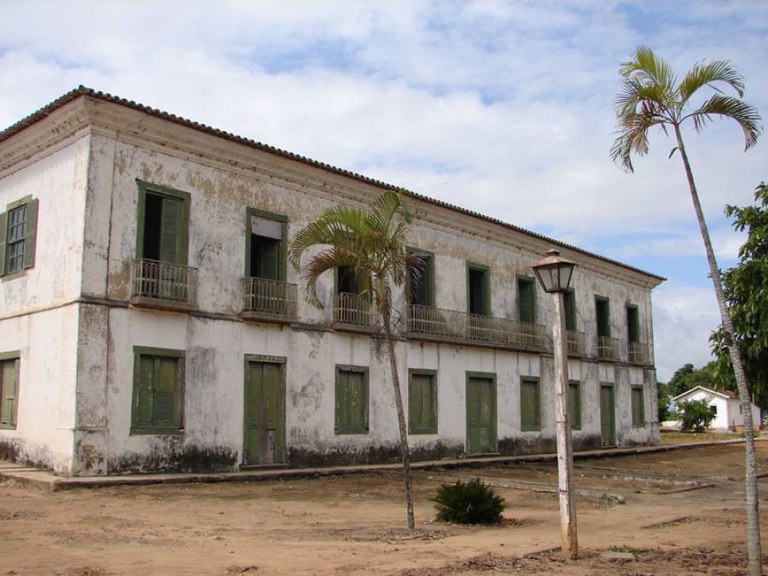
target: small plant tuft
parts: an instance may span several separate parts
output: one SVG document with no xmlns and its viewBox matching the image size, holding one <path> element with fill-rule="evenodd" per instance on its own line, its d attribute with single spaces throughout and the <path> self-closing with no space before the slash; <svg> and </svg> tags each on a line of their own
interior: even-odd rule
<svg viewBox="0 0 768 576">
<path fill-rule="evenodd" d="M 437 489 L 437 494 L 432 500 L 437 511 L 436 520 L 440 521 L 461 524 L 496 524 L 501 522 L 505 506 L 503 498 L 495 494 L 494 490 L 485 484 L 479 479 L 474 479 L 466 483 L 458 481 L 452 484 L 443 484 Z"/>
</svg>

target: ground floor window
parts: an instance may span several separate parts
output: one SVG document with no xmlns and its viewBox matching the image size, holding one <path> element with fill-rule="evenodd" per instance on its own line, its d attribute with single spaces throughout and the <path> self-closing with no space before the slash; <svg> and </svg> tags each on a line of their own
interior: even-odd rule
<svg viewBox="0 0 768 576">
<path fill-rule="evenodd" d="M 432 371 L 412 370 L 409 375 L 409 403 L 408 407 L 409 423 L 409 433 L 414 434 L 434 434 L 438 433 L 437 410 L 437 390 L 436 373 Z"/>
<path fill-rule="evenodd" d="M 336 366 L 335 396 L 335 434 L 367 434 L 369 429 L 368 413 L 369 396 L 368 391 L 368 368 L 351 366 Z"/>
<path fill-rule="evenodd" d="M 185 355 L 183 351 L 153 348 L 134 347 L 134 375 L 131 434 L 166 434 L 179 433 L 183 430 L 185 361 Z"/>
<path fill-rule="evenodd" d="M 523 378 L 521 381 L 520 395 L 521 403 L 521 431 L 537 431 L 541 430 L 541 406 L 539 380 L 536 378 Z"/>
<path fill-rule="evenodd" d="M 574 430 L 581 430 L 581 389 L 580 382 L 576 381 L 571 381 L 569 384 L 569 417 L 571 424 L 571 428 Z"/>
<path fill-rule="evenodd" d="M 20 356 L 18 352 L 0 354 L 0 428 L 11 429 L 15 429 L 17 422 L 17 403 L 19 383 L 19 378 Z"/>
</svg>

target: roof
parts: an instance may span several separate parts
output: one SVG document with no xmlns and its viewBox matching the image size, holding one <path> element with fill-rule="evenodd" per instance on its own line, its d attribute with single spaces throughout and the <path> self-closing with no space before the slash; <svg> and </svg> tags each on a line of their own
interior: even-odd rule
<svg viewBox="0 0 768 576">
<path fill-rule="evenodd" d="M 717 390 L 699 385 L 684 392 L 672 398 L 672 401 L 677 401 L 682 398 L 690 395 L 698 391 L 704 392 L 716 396 L 723 398 L 730 399 L 738 399 L 737 395 L 731 391 L 727 390 Z"/>
<path fill-rule="evenodd" d="M 152 116 L 265 152 L 286 158 L 388 190 L 394 190 L 425 202 L 447 208 L 524 234 L 570 250 L 646 276 L 660 283 L 666 280 L 665 278 L 615 260 L 582 249 L 497 219 L 420 194 L 340 168 L 246 138 L 190 120 L 122 98 L 86 87 L 81 85 L 0 132 L 0 144 L 45 118 L 50 114 L 76 99 L 82 97 L 88 97 L 112 103 L 139 111 Z"/>
</svg>

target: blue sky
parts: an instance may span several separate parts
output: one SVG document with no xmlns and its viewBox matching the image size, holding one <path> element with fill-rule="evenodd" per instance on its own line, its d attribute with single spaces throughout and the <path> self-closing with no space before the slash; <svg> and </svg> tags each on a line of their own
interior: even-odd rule
<svg viewBox="0 0 768 576">
<path fill-rule="evenodd" d="M 548 235 L 669 278 L 654 294 L 654 327 L 659 378 L 664 381 L 685 362 L 702 365 L 710 359 L 707 338 L 719 319 L 679 157 L 667 158 L 673 144 L 660 132 L 652 137 L 650 155 L 635 162 L 635 175 L 626 174 L 610 161 L 609 152 L 615 133 L 614 96 L 619 85 L 618 68 L 641 42 L 649 45 L 682 73 L 701 59 L 729 59 L 746 78 L 745 100 L 768 116 L 768 3 L 763 0 L 589 1 L 503 0 L 340 0 L 182 1 L 117 0 L 59 2 L 0 0 L 0 125 L 7 126 L 73 88 L 82 84 L 378 179 Z M 732 231 L 722 212 L 725 204 L 749 204 L 755 187 L 768 178 L 768 144 L 764 140 L 746 154 L 738 127 L 716 121 L 701 134 L 686 132 L 688 147 L 721 267 L 733 266 L 741 237 Z"/>
</svg>

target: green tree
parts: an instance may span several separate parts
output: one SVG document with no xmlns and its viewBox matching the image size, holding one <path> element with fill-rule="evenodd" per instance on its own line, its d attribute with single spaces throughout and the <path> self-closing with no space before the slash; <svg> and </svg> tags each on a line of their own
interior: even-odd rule
<svg viewBox="0 0 768 576">
<path fill-rule="evenodd" d="M 710 409 L 708 400 L 702 399 L 698 400 L 689 400 L 681 403 L 678 407 L 678 414 L 681 424 L 681 430 L 698 433 L 706 431 L 716 416 Z"/>
<path fill-rule="evenodd" d="M 768 185 L 761 183 L 755 190 L 755 204 L 748 207 L 726 206 L 726 215 L 733 219 L 733 226 L 739 232 L 747 231 L 747 239 L 740 249 L 738 265 L 724 272 L 722 276 L 726 296 L 734 326 L 736 342 L 741 353 L 753 400 L 762 408 L 768 407 Z M 719 379 L 725 389 L 735 390 L 735 380 L 723 330 L 719 327 L 710 338 L 717 361 L 716 365 Z"/>
<path fill-rule="evenodd" d="M 301 270 L 307 301 L 318 307 L 324 307 L 316 292 L 318 279 L 327 271 L 346 266 L 354 275 L 361 289 L 361 296 L 371 296 L 382 321 L 397 414 L 406 501 L 408 529 L 414 529 L 414 510 L 409 448 L 392 327 L 393 323 L 393 289 L 404 285 L 419 261 L 419 256 L 408 254 L 406 250 L 406 232 L 411 216 L 400 195 L 393 191 L 386 191 L 367 209 L 338 205 L 326 209 L 317 220 L 307 225 L 298 232 L 289 251 L 289 258 L 295 269 L 299 270 L 303 253 L 310 247 L 326 246 L 310 258 Z"/>
<path fill-rule="evenodd" d="M 749 393 L 739 348 L 735 343 L 733 323 L 727 306 L 719 270 L 683 138 L 682 126 L 691 123 L 696 131 L 700 131 L 714 118 L 734 120 L 743 131 L 746 150 L 756 143 L 761 130 L 759 114 L 756 109 L 741 100 L 744 89 L 743 77 L 725 60 L 698 63 L 679 80 L 670 66 L 645 45 L 636 49 L 634 58 L 621 66 L 622 85 L 616 100 L 619 131 L 611 150 L 611 157 L 629 172 L 633 171 L 632 154 L 645 155 L 649 150 L 649 133 L 653 127 L 660 127 L 665 134 L 673 133 L 676 145 L 669 156 L 677 152 L 682 162 L 705 249 L 721 317 L 725 341 L 732 363 L 746 427 L 746 478 L 749 571 L 752 576 L 761 576 L 762 569 L 756 464 L 753 427 Z M 715 91 L 695 108 L 694 101 L 704 88 Z M 739 97 L 726 95 L 720 87 L 733 89 Z"/>
</svg>

